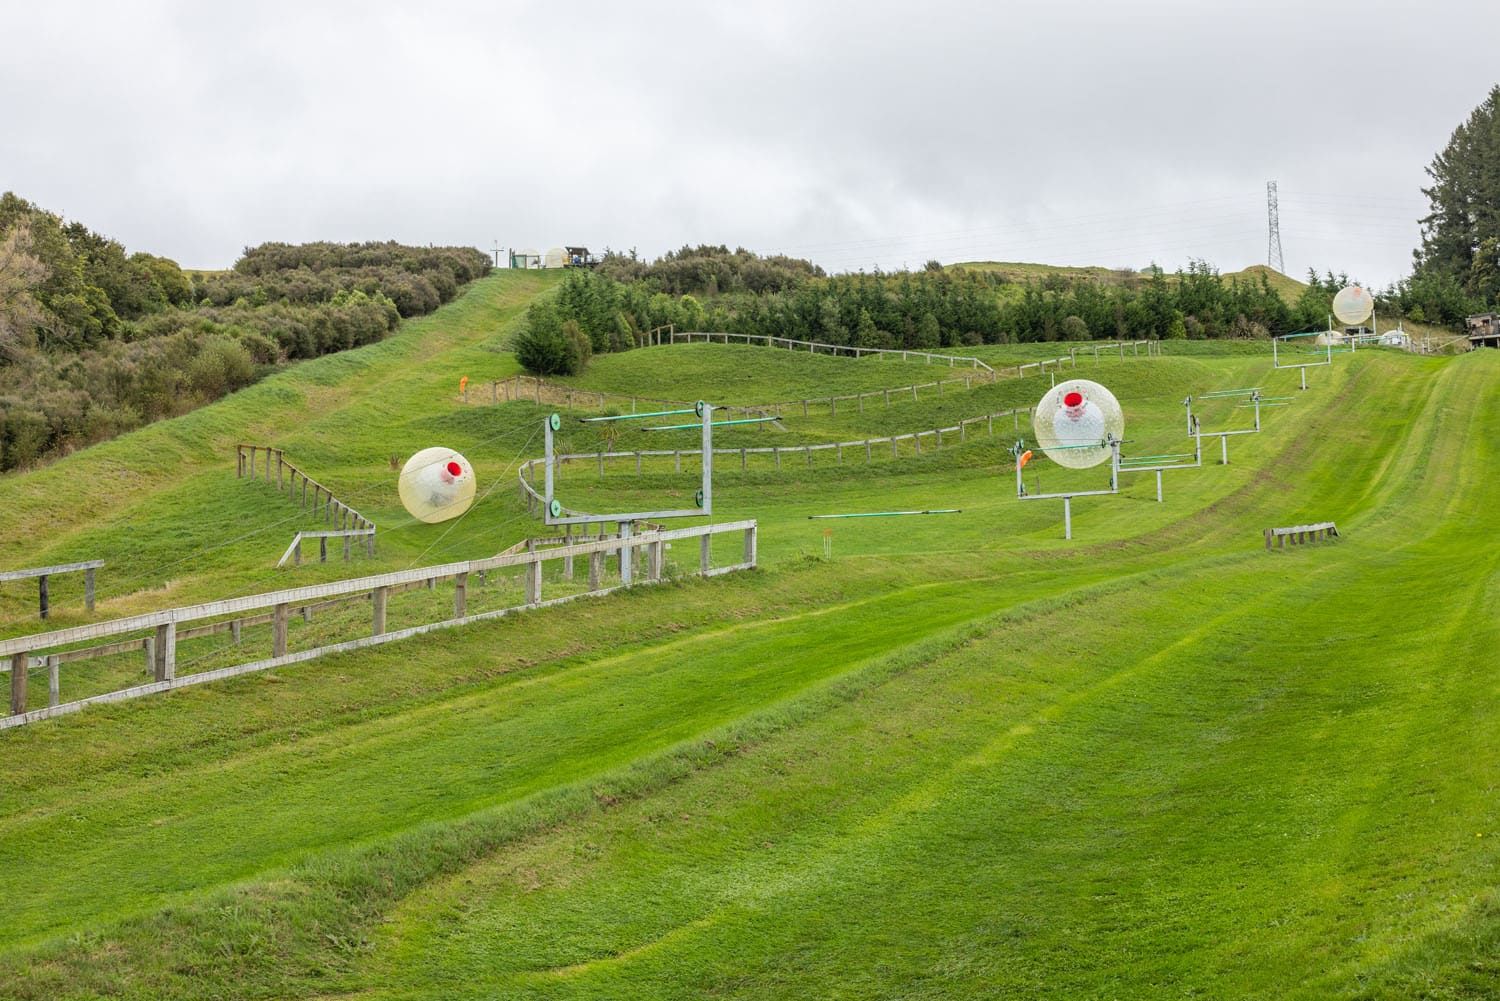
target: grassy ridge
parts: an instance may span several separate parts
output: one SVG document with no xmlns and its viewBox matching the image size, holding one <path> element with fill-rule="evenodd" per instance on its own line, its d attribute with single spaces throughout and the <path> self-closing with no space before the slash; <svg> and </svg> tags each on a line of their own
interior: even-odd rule
<svg viewBox="0 0 1500 1001">
<path fill-rule="evenodd" d="M 15 997 L 538 997 L 1013 996 L 1485 996 L 1497 988 L 1493 775 L 1500 752 L 1486 658 L 1500 643 L 1500 565 L 1493 550 L 1500 368 L 1493 358 L 1419 359 L 1369 351 L 1315 371 L 1312 391 L 1267 416 L 1267 433 L 1233 440 L 1230 466 L 1168 474 L 1168 504 L 1139 476 L 1118 497 L 1075 504 L 1075 543 L 1062 543 L 1057 504 L 1013 500 L 1003 434 L 892 461 L 721 465 L 718 518 L 759 517 L 764 570 L 740 577 L 642 591 L 28 727 L 0 739 L 0 980 Z M 298 394 L 288 417 L 263 414 L 273 396 L 200 411 L 202 426 L 152 428 L 141 452 L 179 443 L 185 462 L 98 503 L 164 556 L 177 528 L 274 519 L 285 502 L 234 477 L 219 442 L 263 434 L 391 531 L 375 566 L 466 555 L 532 530 L 508 480 L 454 529 L 402 526 L 390 491 L 389 450 L 451 440 L 497 482 L 537 422 L 534 406 L 457 407 L 453 374 L 506 374 L 509 358 L 486 350 L 532 293 L 506 277 L 390 341 L 274 390 Z M 1253 355 L 1088 364 L 1125 402 L 1132 449 L 1182 448 L 1182 395 L 1256 383 L 1279 395 L 1297 382 Z M 785 352 L 695 344 L 598 359 L 590 379 L 652 395 L 794 398 L 810 389 L 784 368 Z M 748 444 L 922 428 L 1040 394 L 1035 380 L 736 433 Z M 189 572 L 141 570 L 125 579 L 191 596 L 273 579 L 251 538 Z M 569 500 L 614 505 L 692 489 L 693 468 L 599 475 L 585 462 L 564 472 Z M 828 562 L 814 511 L 937 504 L 964 507 L 963 517 L 839 523 Z M 23 506 L 64 467 L 85 480 L 129 453 L 130 436 L 31 476 L 0 481 Z M 1331 516 L 1346 534 L 1340 543 L 1265 555 L 1259 528 Z M 55 539 L 6 539 L 21 555 L 105 542 L 82 514 Z M 1249 419 L 1226 403 L 1202 407 L 1205 428 Z M 116 594 L 111 608 L 149 605 L 158 592 Z M 1043 468 L 1044 487 L 1091 476 Z M 863 367 L 819 375 L 863 387 Z"/>
</svg>

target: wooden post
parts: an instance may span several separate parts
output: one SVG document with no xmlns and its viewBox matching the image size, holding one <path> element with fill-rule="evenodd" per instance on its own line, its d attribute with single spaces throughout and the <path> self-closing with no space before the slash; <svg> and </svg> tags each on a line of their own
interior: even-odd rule
<svg viewBox="0 0 1500 1001">
<path fill-rule="evenodd" d="M 43 574 L 38 578 L 39 588 L 39 611 L 40 619 L 47 620 L 49 613 L 49 596 L 48 575 Z"/>
<path fill-rule="evenodd" d="M 155 650 L 156 646 L 154 636 L 146 636 L 142 642 L 142 647 L 145 663 L 146 673 L 155 676 L 156 666 Z"/>
<path fill-rule="evenodd" d="M 48 672 L 48 683 L 49 689 L 48 704 L 49 708 L 57 706 L 60 702 L 60 665 L 61 661 L 59 655 L 51 655 L 46 658 L 46 664 Z"/>
<path fill-rule="evenodd" d="M 326 563 L 327 559 L 327 536 L 320 536 L 319 539 L 320 556 L 319 563 Z"/>
<path fill-rule="evenodd" d="M 526 602 L 531 605 L 537 605 L 541 603 L 542 581 L 542 570 L 540 557 L 526 564 L 525 584 L 526 592 Z"/>
<path fill-rule="evenodd" d="M 27 676 L 29 660 L 29 654 L 23 651 L 13 654 L 11 658 L 11 674 L 10 711 L 13 716 L 26 712 L 27 694 Z"/>
<path fill-rule="evenodd" d="M 169 681 L 175 678 L 176 623 L 168 622 L 157 627 L 155 638 L 155 681 Z"/>
<path fill-rule="evenodd" d="M 283 657 L 287 652 L 289 607 L 287 603 L 280 603 L 273 608 L 273 657 Z"/>
<path fill-rule="evenodd" d="M 600 550 L 589 553 L 589 571 L 588 586 L 590 591 L 598 590 L 601 585 L 604 552 Z"/>
<path fill-rule="evenodd" d="M 757 540 L 756 527 L 752 526 L 744 530 L 744 562 L 755 567 L 757 560 Z"/>
<path fill-rule="evenodd" d="M 567 580 L 572 580 L 574 576 L 574 557 L 570 554 L 563 556 L 563 578 Z M 564 541 L 564 547 L 570 547 L 572 542 L 572 525 L 565 526 Z"/>
<path fill-rule="evenodd" d="M 700 537 L 700 573 L 707 574 L 711 566 L 711 552 L 712 534 L 706 533 Z"/>
<path fill-rule="evenodd" d="M 343 537 L 343 561 L 347 563 L 351 558 L 351 538 L 348 534 Z"/>
<path fill-rule="evenodd" d="M 242 623 L 240 619 L 235 619 L 230 621 L 230 631 L 233 643 L 238 646 L 241 643 L 242 635 Z"/>
<path fill-rule="evenodd" d="M 466 613 L 466 597 L 468 573 L 460 573 L 455 576 L 454 619 L 463 618 Z"/>
<path fill-rule="evenodd" d="M 659 581 L 662 575 L 663 565 L 663 542 L 658 541 L 647 544 L 647 579 L 653 581 Z"/>
<path fill-rule="evenodd" d="M 293 550 L 293 557 L 294 565 L 300 565 L 301 561 L 301 552 L 302 536 L 299 532 L 294 541 Z"/>
<path fill-rule="evenodd" d="M 373 590 L 372 597 L 373 616 L 372 635 L 377 636 L 383 635 L 386 631 L 387 608 L 389 592 L 389 587 L 378 587 Z"/>
</svg>

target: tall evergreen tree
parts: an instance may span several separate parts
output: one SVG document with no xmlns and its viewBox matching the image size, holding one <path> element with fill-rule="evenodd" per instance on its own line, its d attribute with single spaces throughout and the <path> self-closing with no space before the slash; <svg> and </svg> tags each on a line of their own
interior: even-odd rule
<svg viewBox="0 0 1500 1001">
<path fill-rule="evenodd" d="M 1500 245 L 1500 84 L 1454 132 L 1448 144 L 1426 169 L 1434 184 L 1422 190 L 1429 200 L 1430 213 L 1422 219 L 1422 246 L 1416 254 L 1418 276 L 1453 278 L 1472 296 L 1483 298 L 1494 295 L 1494 274 L 1500 262 L 1484 258 Z"/>
</svg>

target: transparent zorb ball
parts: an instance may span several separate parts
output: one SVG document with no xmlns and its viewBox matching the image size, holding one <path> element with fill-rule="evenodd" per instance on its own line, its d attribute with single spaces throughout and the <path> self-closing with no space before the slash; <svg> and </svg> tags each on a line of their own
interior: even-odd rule
<svg viewBox="0 0 1500 1001">
<path fill-rule="evenodd" d="M 1332 303 L 1332 311 L 1341 323 L 1347 326 L 1357 326 L 1363 324 L 1370 316 L 1374 308 L 1374 297 L 1366 288 L 1356 285 L 1343 288 L 1335 296 Z"/>
<path fill-rule="evenodd" d="M 1093 467 L 1110 459 L 1112 452 L 1107 440 L 1123 437 L 1124 415 L 1118 401 L 1104 386 L 1088 380 L 1072 379 L 1056 384 L 1038 403 L 1033 420 L 1033 429 L 1038 444 L 1048 457 L 1060 466 L 1078 469 Z"/>
<path fill-rule="evenodd" d="M 447 448 L 433 447 L 419 451 L 408 460 L 400 473 L 398 491 L 403 507 L 418 520 L 429 523 L 441 522 L 461 515 L 472 505 L 476 490 L 476 479 L 472 467 L 460 453 Z"/>
</svg>

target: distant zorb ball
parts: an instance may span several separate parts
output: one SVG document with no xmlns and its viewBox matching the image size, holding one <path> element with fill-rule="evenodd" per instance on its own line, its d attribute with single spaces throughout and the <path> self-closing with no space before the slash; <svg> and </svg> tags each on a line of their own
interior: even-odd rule
<svg viewBox="0 0 1500 1001">
<path fill-rule="evenodd" d="M 408 512 L 420 521 L 434 523 L 452 519 L 464 513 L 472 505 L 476 490 L 476 479 L 472 467 L 460 453 L 447 448 L 431 447 L 419 451 L 406 462 L 399 476 L 398 490 L 401 501 Z"/>
<path fill-rule="evenodd" d="M 1110 459 L 1112 454 L 1108 438 L 1123 438 L 1124 416 L 1118 401 L 1103 385 L 1087 380 L 1074 379 L 1058 383 L 1040 400 L 1034 415 L 1033 428 L 1037 443 L 1049 458 L 1061 466 L 1078 469 L 1089 468 Z"/>
<path fill-rule="evenodd" d="M 1371 316 L 1374 306 L 1374 296 L 1366 289 L 1360 286 L 1355 285 L 1343 288 L 1335 296 L 1332 303 L 1332 312 L 1345 326 L 1358 326 Z"/>
</svg>

